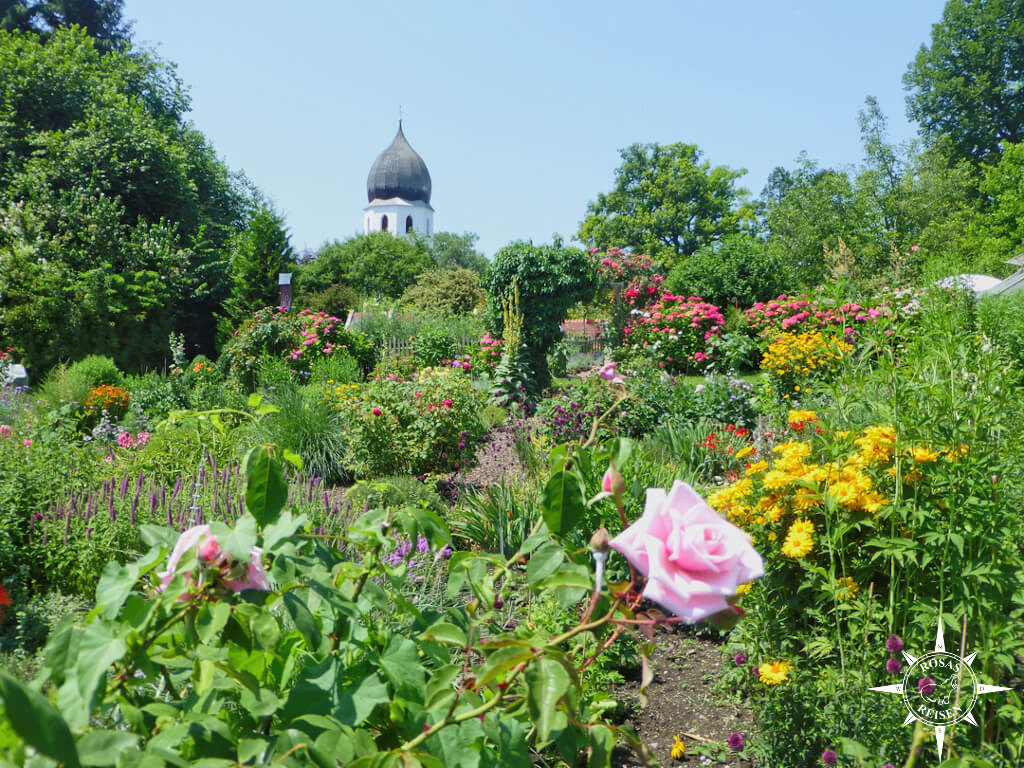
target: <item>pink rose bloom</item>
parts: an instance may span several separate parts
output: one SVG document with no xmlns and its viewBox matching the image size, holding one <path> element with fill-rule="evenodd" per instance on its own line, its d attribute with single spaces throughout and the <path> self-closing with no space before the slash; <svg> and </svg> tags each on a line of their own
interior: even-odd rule
<svg viewBox="0 0 1024 768">
<path fill-rule="evenodd" d="M 676 481 L 668 494 L 661 488 L 648 489 L 645 508 L 641 518 L 611 541 L 610 546 L 622 554 L 648 580 L 642 595 L 673 612 L 688 623 L 694 623 L 732 607 L 725 599 L 735 595 L 737 587 L 764 575 L 763 561 L 744 532 L 718 515 L 688 484 Z"/>
<path fill-rule="evenodd" d="M 163 591 L 173 578 L 179 562 L 189 549 L 196 550 L 197 557 L 201 557 L 208 562 L 212 562 L 217 556 L 224 554 L 212 534 L 209 525 L 199 525 L 184 531 L 180 536 L 168 559 L 166 570 L 157 574 L 161 581 L 161 585 L 157 587 L 157 591 Z M 270 590 L 270 584 L 261 562 L 262 550 L 258 547 L 253 547 L 245 578 L 238 580 L 225 580 L 225 585 L 237 593 L 250 588 L 265 591 Z"/>
</svg>

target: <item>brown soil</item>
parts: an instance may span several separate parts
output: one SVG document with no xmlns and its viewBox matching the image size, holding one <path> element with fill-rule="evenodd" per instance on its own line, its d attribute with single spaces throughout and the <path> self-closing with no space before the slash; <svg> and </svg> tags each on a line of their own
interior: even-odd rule
<svg viewBox="0 0 1024 768">
<path fill-rule="evenodd" d="M 655 650 L 651 662 L 654 678 L 646 692 L 649 704 L 642 708 L 636 698 L 640 680 L 629 681 L 617 691 L 618 697 L 635 703 L 632 712 L 624 724 L 633 729 L 659 763 L 666 765 L 751 767 L 752 763 L 725 745 L 730 733 L 739 731 L 749 743 L 753 720 L 749 711 L 738 707 L 716 689 L 723 673 L 724 658 L 717 643 L 682 630 L 674 633 L 660 633 L 654 638 Z M 630 768 L 643 765 L 627 747 L 618 746 L 613 756 L 614 768 Z M 676 735 L 680 735 L 686 747 L 682 760 L 671 759 L 670 750 Z"/>
</svg>

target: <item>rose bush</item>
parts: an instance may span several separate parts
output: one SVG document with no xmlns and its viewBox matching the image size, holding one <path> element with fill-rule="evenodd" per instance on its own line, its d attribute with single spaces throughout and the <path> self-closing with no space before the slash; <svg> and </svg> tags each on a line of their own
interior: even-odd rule
<svg viewBox="0 0 1024 768">
<path fill-rule="evenodd" d="M 681 297 L 667 292 L 646 310 L 634 315 L 624 332 L 626 348 L 648 354 L 662 367 L 671 372 L 688 372 L 702 370 L 709 359 L 708 342 L 718 336 L 725 324 L 725 319 L 718 307 L 697 297 Z"/>
</svg>

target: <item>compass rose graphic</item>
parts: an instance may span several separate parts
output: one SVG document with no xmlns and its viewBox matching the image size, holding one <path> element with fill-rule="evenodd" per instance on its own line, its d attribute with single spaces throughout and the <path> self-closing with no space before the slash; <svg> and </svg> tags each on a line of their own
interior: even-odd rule
<svg viewBox="0 0 1024 768">
<path fill-rule="evenodd" d="M 978 725 L 970 712 L 980 695 L 1007 690 L 1010 688 L 979 683 L 971 666 L 978 652 L 962 657 L 945 650 L 940 616 L 934 651 L 917 658 L 904 650 L 902 654 L 908 665 L 902 683 L 870 688 L 871 691 L 900 694 L 909 713 L 903 724 L 907 725 L 916 720 L 933 727 L 940 758 L 946 728 L 962 720 Z"/>
</svg>

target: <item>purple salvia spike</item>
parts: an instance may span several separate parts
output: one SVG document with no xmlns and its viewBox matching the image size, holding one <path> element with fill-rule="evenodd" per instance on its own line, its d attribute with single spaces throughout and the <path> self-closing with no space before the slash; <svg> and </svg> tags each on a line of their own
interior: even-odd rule
<svg viewBox="0 0 1024 768">
<path fill-rule="evenodd" d="M 88 527 L 86 530 L 87 540 L 91 539 L 91 535 L 92 527 Z"/>
<path fill-rule="evenodd" d="M 218 468 L 217 464 L 216 457 L 211 454 L 210 457 L 211 468 L 211 472 L 215 475 L 217 474 L 217 470 Z"/>
<path fill-rule="evenodd" d="M 160 506 L 165 508 L 166 504 L 166 484 L 161 482 L 161 495 Z"/>
<path fill-rule="evenodd" d="M 325 490 L 323 493 L 323 499 L 326 511 L 329 512 L 331 508 L 330 500 L 329 499 L 328 494 Z"/>
<path fill-rule="evenodd" d="M 142 489 L 143 481 L 145 476 L 145 472 L 141 471 L 137 479 L 136 486 L 137 491 Z"/>
<path fill-rule="evenodd" d="M 172 493 L 172 502 L 176 499 L 179 492 L 180 492 L 182 484 L 182 477 L 179 475 L 176 480 Z"/>
<path fill-rule="evenodd" d="M 173 511 L 170 506 L 167 508 L 168 520 L 168 525 L 173 527 L 174 523 L 173 515 Z"/>
<path fill-rule="evenodd" d="M 158 498 L 155 489 L 151 494 L 151 503 L 150 518 L 154 518 L 156 510 L 158 506 Z"/>
<path fill-rule="evenodd" d="M 136 512 L 138 505 L 140 497 L 140 493 L 137 491 L 133 500 L 130 511 L 130 523 L 134 526 L 136 522 Z"/>
<path fill-rule="evenodd" d="M 120 496 L 123 500 L 125 498 L 130 480 L 130 476 L 126 474 L 123 479 L 120 488 Z"/>
</svg>

